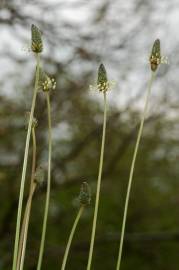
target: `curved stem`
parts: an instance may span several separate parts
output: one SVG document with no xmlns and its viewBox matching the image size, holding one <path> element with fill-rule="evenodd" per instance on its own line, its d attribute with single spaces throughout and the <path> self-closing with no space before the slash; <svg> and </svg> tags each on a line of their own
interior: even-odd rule
<svg viewBox="0 0 179 270">
<path fill-rule="evenodd" d="M 23 200 L 25 183 L 26 174 L 27 164 L 28 159 L 29 145 L 30 141 L 32 124 L 35 106 L 37 93 L 38 89 L 39 76 L 40 56 L 41 55 L 37 54 L 37 63 L 36 68 L 35 83 L 33 96 L 30 114 L 30 118 L 29 121 L 25 147 L 24 157 L 22 173 L 20 190 L 18 208 L 17 217 L 16 228 L 15 241 L 14 248 L 13 263 L 12 270 L 16 270 L 17 260 L 18 248 L 19 244 L 20 230 L 21 221 L 22 209 Z"/>
<path fill-rule="evenodd" d="M 17 270 L 19 269 L 21 261 L 23 244 L 26 248 L 26 242 L 28 230 L 29 222 L 29 218 L 31 209 L 32 197 L 36 187 L 36 185 L 34 182 L 34 177 L 36 165 L 36 150 L 37 148 L 36 143 L 36 139 L 35 128 L 32 128 L 32 140 L 33 144 L 32 155 L 32 162 L 31 177 L 29 194 L 25 210 L 25 212 L 22 224 L 21 232 L 20 236 L 18 252 L 17 263 Z M 25 233 L 24 233 L 26 230 L 26 236 Z"/>
<path fill-rule="evenodd" d="M 42 261 L 44 250 L 45 238 L 46 234 L 47 222 L 49 207 L 50 196 L 51 178 L 51 164 L 52 148 L 52 144 L 51 125 L 51 110 L 50 101 L 49 92 L 46 92 L 47 111 L 48 115 L 48 139 L 49 143 L 48 158 L 48 172 L 47 187 L 46 198 L 44 216 L 43 223 L 41 240 L 40 247 L 38 262 L 37 266 L 37 270 L 39 270 L 41 269 Z"/>
<path fill-rule="evenodd" d="M 71 231 L 70 234 L 67 244 L 65 252 L 63 259 L 63 261 L 62 265 L 61 270 L 65 270 L 67 260 L 69 252 L 73 238 L 75 231 L 79 221 L 84 209 L 84 206 L 81 206 L 79 210 L 75 220 Z"/>
<path fill-rule="evenodd" d="M 103 125 L 102 140 L 101 145 L 101 149 L 99 165 L 99 170 L 98 174 L 97 187 L 95 204 L 95 208 L 94 213 L 92 230 L 90 247 L 88 260 L 87 269 L 88 270 L 92 269 L 91 268 L 92 258 L 93 254 L 94 244 L 96 229 L 97 218 L 99 205 L 100 190 L 101 182 L 102 170 L 103 168 L 104 152 L 105 141 L 106 125 L 107 107 L 106 92 L 104 92 L 104 110 Z"/>
<path fill-rule="evenodd" d="M 124 211 L 123 217 L 121 234 L 119 251 L 117 263 L 116 270 L 119 270 L 120 269 L 121 261 L 123 246 L 125 230 L 127 216 L 128 208 L 129 201 L 132 183 L 135 166 L 135 163 L 139 146 L 144 124 L 145 119 L 148 107 L 148 104 L 151 91 L 152 85 L 154 78 L 154 71 L 153 73 L 152 71 L 151 76 L 148 86 L 147 93 L 146 95 L 144 108 L 139 129 L 136 143 L 132 160 L 130 171 L 128 184 L 126 197 Z"/>
</svg>

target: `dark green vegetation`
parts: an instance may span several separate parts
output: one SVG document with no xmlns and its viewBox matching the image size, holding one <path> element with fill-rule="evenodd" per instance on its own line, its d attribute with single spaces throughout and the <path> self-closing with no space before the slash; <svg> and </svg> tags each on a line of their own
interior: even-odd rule
<svg viewBox="0 0 179 270">
<path fill-rule="evenodd" d="M 75 198 L 78 196 L 80 186 L 82 181 L 88 181 L 92 188 L 92 204 L 82 217 L 73 242 L 67 267 L 72 270 L 85 269 L 88 255 L 89 245 L 94 203 L 94 194 L 96 182 L 102 125 L 102 109 L 99 103 L 98 93 L 89 94 L 89 85 L 96 79 L 91 75 L 96 73 L 98 58 L 90 53 L 81 41 L 81 48 L 76 48 L 74 39 L 70 45 L 76 49 L 72 57 L 76 60 L 63 61 L 53 55 L 51 50 L 43 57 L 45 64 L 49 69 L 49 73 L 57 80 L 57 89 L 51 94 L 53 135 L 52 186 L 50 212 L 47 230 L 47 240 L 44 259 L 43 270 L 50 269 L 56 270 L 60 268 L 65 246 L 77 209 Z M 179 234 L 178 224 L 179 210 L 178 152 L 179 144 L 178 133 L 178 97 L 172 98 L 164 90 L 172 94 L 176 87 L 172 76 L 165 74 L 167 67 L 160 70 L 158 82 L 153 88 L 153 95 L 158 94 L 159 98 L 151 98 L 150 109 L 145 125 L 144 132 L 138 155 L 135 171 L 126 230 L 126 240 L 123 253 L 122 269 L 126 270 L 133 269 L 178 270 Z M 137 106 L 139 98 L 143 99 L 149 68 L 145 68 L 145 78 L 139 77 L 143 82 L 141 95 L 131 101 L 130 96 L 124 107 L 113 103 L 109 106 L 103 178 L 94 254 L 94 269 L 115 269 L 123 209 L 130 164 L 139 123 L 140 112 Z M 13 76 L 1 79 L 2 84 L 0 115 L 1 122 L 0 129 L 1 138 L 0 145 L 1 151 L 0 164 L 1 168 L 0 177 L 0 269 L 11 269 L 12 256 L 19 188 L 24 145 L 26 131 L 24 127 L 25 112 L 29 109 L 34 74 L 25 65 L 32 58 L 30 54 L 24 53 L 24 60 L 11 56 L 14 65 Z M 40 239 L 45 196 L 45 185 L 36 192 L 33 204 L 25 265 L 25 269 L 35 269 Z M 39 92 L 35 115 L 38 119 L 37 135 L 38 147 L 38 162 L 46 161 L 47 120 L 45 99 Z M 23 25 L 28 29 L 33 18 L 23 17 L 23 12 L 12 3 L 7 9 L 11 15 L 11 23 Z M 62 56 L 65 49 L 61 48 L 61 44 L 68 45 L 67 41 L 58 34 L 58 40 L 54 40 L 55 33 L 49 31 L 54 27 L 45 25 L 42 29 L 48 37 L 50 45 L 57 47 Z M 123 81 L 115 77 L 117 88 L 107 94 L 120 98 L 123 94 Z M 13 96 L 8 95 L 9 91 L 5 84 L 12 79 L 14 89 Z M 1 25 L 9 30 L 12 26 L 7 19 L 1 19 Z M 147 54 L 150 50 L 151 37 L 143 54 L 143 58 L 148 60 Z M 131 72 L 128 66 L 121 67 L 121 72 Z M 142 76 L 136 59 L 135 67 L 138 71 L 137 76 Z M 76 69 L 80 68 L 80 74 L 74 71 L 70 61 Z M 82 68 L 87 64 L 91 64 L 91 68 Z M 30 162 L 29 164 L 29 182 L 30 180 Z M 131 62 L 126 57 L 125 62 Z M 27 76 L 27 82 L 22 79 Z M 168 80 L 173 82 L 168 86 Z M 21 44 L 26 43 L 21 39 Z M 134 83 L 131 87 L 136 88 Z M 160 75 L 162 75 L 162 85 Z M 2 94 L 7 91 L 7 95 Z"/>
</svg>

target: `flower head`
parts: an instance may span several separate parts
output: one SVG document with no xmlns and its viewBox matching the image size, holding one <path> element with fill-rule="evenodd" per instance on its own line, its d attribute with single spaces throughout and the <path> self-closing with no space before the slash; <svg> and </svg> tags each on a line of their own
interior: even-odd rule
<svg viewBox="0 0 179 270">
<path fill-rule="evenodd" d="M 104 65 L 102 64 L 101 63 L 98 69 L 98 72 L 97 85 L 93 86 L 90 86 L 90 89 L 94 89 L 104 93 L 105 92 L 107 92 L 110 88 L 114 86 L 115 82 L 113 81 L 109 81 L 107 77 L 107 73 Z"/>
<path fill-rule="evenodd" d="M 166 64 L 168 62 L 166 57 L 162 56 L 161 55 L 160 40 L 158 39 L 156 39 L 153 45 L 151 55 L 149 61 L 151 66 L 151 70 L 154 72 L 155 72 L 160 64 L 164 63 Z"/>
<path fill-rule="evenodd" d="M 31 50 L 35 53 L 40 53 L 44 50 L 43 49 L 42 34 L 40 30 L 39 31 L 38 27 L 33 24 L 32 23 L 31 30 Z"/>
<path fill-rule="evenodd" d="M 79 201 L 81 205 L 82 206 L 86 206 L 90 204 L 91 198 L 91 192 L 89 186 L 87 182 L 83 182 L 81 186 L 81 188 L 79 196 Z"/>
<path fill-rule="evenodd" d="M 56 87 L 56 82 L 54 78 L 51 78 L 47 76 L 46 80 L 42 83 L 43 87 L 43 91 L 46 92 L 51 91 L 49 90 L 54 90 Z"/>
<path fill-rule="evenodd" d="M 39 88 L 41 89 L 45 92 L 47 92 L 55 89 L 56 87 L 56 82 L 54 78 L 50 78 L 42 69 L 40 69 L 40 73 Z"/>
</svg>

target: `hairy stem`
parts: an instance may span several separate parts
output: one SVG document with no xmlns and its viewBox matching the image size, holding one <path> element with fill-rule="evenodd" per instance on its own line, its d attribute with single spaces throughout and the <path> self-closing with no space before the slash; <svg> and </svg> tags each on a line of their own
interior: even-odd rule
<svg viewBox="0 0 179 270">
<path fill-rule="evenodd" d="M 132 183 L 135 166 L 136 159 L 140 142 L 144 124 L 145 119 L 148 107 L 149 99 L 151 91 L 152 85 L 154 78 L 154 71 L 153 73 L 152 71 L 150 80 L 149 82 L 145 100 L 144 108 L 143 112 L 139 129 L 135 147 L 131 165 L 130 171 L 128 184 L 126 197 L 124 211 L 123 217 L 121 234 L 119 250 L 117 262 L 116 270 L 119 270 L 120 269 L 121 261 L 123 246 L 124 238 L 126 223 L 128 208 L 129 201 Z"/>
<path fill-rule="evenodd" d="M 73 238 L 75 231 L 79 221 L 84 209 L 84 206 L 81 206 L 79 210 L 75 220 L 71 231 L 70 234 L 67 244 L 65 252 L 63 259 L 61 270 L 65 270 L 67 260 L 69 252 Z"/>
<path fill-rule="evenodd" d="M 20 190 L 18 208 L 17 217 L 16 228 L 15 241 L 14 248 L 13 263 L 12 270 L 16 270 L 17 262 L 18 249 L 19 243 L 20 232 L 21 220 L 22 210 L 24 191 L 25 183 L 26 173 L 28 158 L 29 147 L 31 134 L 32 125 L 34 112 L 35 107 L 36 99 L 38 88 L 39 77 L 40 57 L 38 53 L 37 56 L 37 61 L 36 68 L 35 83 L 33 97 L 32 102 L 28 127 L 26 139 L 25 149 L 24 156 L 23 166 L 22 173 Z"/>
<path fill-rule="evenodd" d="M 94 244 L 96 229 L 97 220 L 99 204 L 100 191 L 101 181 L 102 172 L 103 168 L 104 152 L 105 141 L 106 127 L 107 106 L 106 93 L 106 92 L 104 92 L 104 108 L 103 127 L 102 138 L 101 147 L 101 151 L 100 155 L 99 168 L 97 184 L 96 198 L 95 203 L 95 207 L 93 221 L 91 238 L 89 254 L 87 268 L 87 270 L 90 270 L 91 268 L 92 258 L 93 254 Z"/>
<path fill-rule="evenodd" d="M 49 207 L 50 196 L 51 180 L 51 164 L 52 148 L 52 144 L 51 125 L 51 110 L 50 101 L 49 92 L 46 92 L 47 111 L 48 115 L 48 142 L 49 146 L 48 155 L 48 172 L 47 187 L 46 198 L 44 216 L 43 223 L 41 240 L 40 247 L 38 262 L 37 266 L 37 270 L 39 270 L 41 269 L 42 261 L 43 257 L 45 240 L 47 224 L 48 215 Z"/>
</svg>

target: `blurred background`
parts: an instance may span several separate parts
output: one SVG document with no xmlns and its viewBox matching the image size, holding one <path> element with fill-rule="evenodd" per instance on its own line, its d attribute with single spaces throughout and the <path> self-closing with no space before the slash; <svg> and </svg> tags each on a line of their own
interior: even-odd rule
<svg viewBox="0 0 179 270">
<path fill-rule="evenodd" d="M 28 51 L 31 34 L 30 29 L 33 22 L 43 31 L 44 47 L 42 63 L 47 73 L 56 79 L 57 89 L 51 93 L 53 135 L 52 187 L 43 270 L 51 269 L 55 270 L 60 268 L 66 242 L 78 208 L 76 201 L 82 180 L 88 181 L 92 190 L 92 202 L 89 208 L 85 211 L 75 235 L 67 266 L 71 270 L 81 270 L 86 268 L 93 215 L 103 115 L 103 96 L 96 91 L 89 90 L 89 85 L 96 83 L 97 68 L 102 61 L 106 67 L 109 79 L 116 82 L 115 88 L 108 92 L 108 117 L 104 169 L 101 192 L 101 196 L 92 269 L 115 269 L 116 264 L 124 203 L 132 155 L 148 80 L 151 76 L 148 61 L 154 39 L 161 38 L 162 55 L 169 57 L 169 64 L 161 66 L 153 85 L 148 114 L 137 160 L 127 222 L 126 234 L 121 269 L 126 270 L 134 269 L 143 270 L 179 270 L 179 264 L 179 135 L 179 72 L 178 68 L 179 60 L 179 2 L 175 0 L 170 1 L 164 0 L 153 1 L 141 0 L 130 1 L 114 0 L 68 0 L 36 0 L 26 1 L 0 0 L 0 122 L 0 248 L 0 270 L 11 270 L 18 198 L 26 133 L 24 126 L 25 120 L 25 112 L 30 109 L 34 79 L 35 61 L 34 55 Z M 41 232 L 46 187 L 45 185 L 36 192 L 33 203 L 25 263 L 25 270 L 36 269 Z M 35 114 L 38 119 L 37 138 L 38 145 L 37 154 L 38 164 L 47 164 L 47 118 L 44 94 L 39 92 Z M 28 192 L 31 162 L 31 150 L 27 175 L 26 196 Z"/>
</svg>

